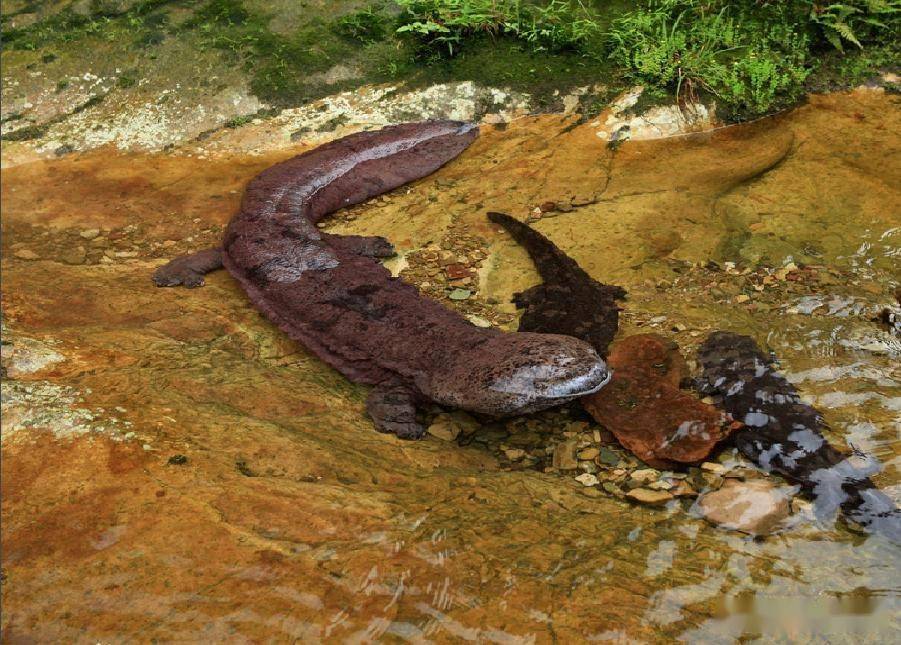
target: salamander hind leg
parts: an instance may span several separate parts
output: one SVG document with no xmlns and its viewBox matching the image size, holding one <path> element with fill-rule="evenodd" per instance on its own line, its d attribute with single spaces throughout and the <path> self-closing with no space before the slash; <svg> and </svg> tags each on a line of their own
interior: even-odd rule
<svg viewBox="0 0 901 645">
<path fill-rule="evenodd" d="M 152 278 L 157 287 L 167 287 L 181 285 L 191 288 L 203 286 L 204 282 L 204 275 L 215 270 L 222 268 L 222 252 L 220 248 L 212 248 L 175 258 L 155 271 Z"/>
<path fill-rule="evenodd" d="M 392 433 L 402 439 L 419 439 L 424 435 L 425 429 L 416 419 L 415 395 L 403 386 L 381 385 L 373 388 L 366 402 L 366 410 L 378 431 L 384 433 Z"/>
</svg>

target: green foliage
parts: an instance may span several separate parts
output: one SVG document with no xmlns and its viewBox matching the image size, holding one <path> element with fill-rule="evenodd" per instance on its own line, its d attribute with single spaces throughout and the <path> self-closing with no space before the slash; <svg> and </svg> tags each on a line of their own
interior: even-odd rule
<svg viewBox="0 0 901 645">
<path fill-rule="evenodd" d="M 672 90 L 680 100 L 694 100 L 699 92 L 708 92 L 718 97 L 736 118 L 760 114 L 797 99 L 810 69 L 809 36 L 798 24 L 796 11 L 789 2 L 777 5 L 736 8 L 735 3 L 692 0 L 652 0 L 646 8 L 634 11 L 615 20 L 609 32 L 609 55 L 635 81 Z"/>
<path fill-rule="evenodd" d="M 565 50 L 584 50 L 590 41 L 601 34 L 601 29 L 591 14 L 583 5 L 559 0 L 551 0 L 543 6 L 518 0 L 396 0 L 403 10 L 397 32 L 411 36 L 421 51 L 436 51 L 449 57 L 458 52 L 464 40 L 479 34 L 506 35 L 525 41 L 538 50 L 560 51 Z"/>
<path fill-rule="evenodd" d="M 695 100 L 701 92 L 716 96 L 733 118 L 745 118 L 763 114 L 798 100 L 824 46 L 841 49 L 843 41 L 862 46 L 899 33 L 897 16 L 901 0 L 851 0 L 830 4 L 809 0 L 646 0 L 617 17 L 605 31 L 597 17 L 578 0 L 525 1 L 521 0 L 396 0 L 402 8 L 398 32 L 412 40 L 419 57 L 431 60 L 456 56 L 468 42 L 486 37 L 515 39 L 536 51 L 575 51 L 588 58 L 608 57 L 627 79 L 644 84 L 654 93 L 667 89 L 680 100 Z"/>
<path fill-rule="evenodd" d="M 866 78 L 875 69 L 897 61 L 900 0 L 666 0 L 370 0 L 367 6 L 351 0 L 306 9 L 299 27 L 288 33 L 273 33 L 264 4 L 242 0 L 144 0 L 135 4 L 92 0 L 88 14 L 74 12 L 70 5 L 28 26 L 2 31 L 3 48 L 40 51 L 34 58 L 49 64 L 65 44 L 85 39 L 112 51 L 118 42 L 153 59 L 156 46 L 168 38 L 183 38 L 200 50 L 215 50 L 230 64 L 244 68 L 255 95 L 276 106 L 294 105 L 352 85 L 352 81 L 330 80 L 322 72 L 346 60 L 370 82 L 401 78 L 413 85 L 466 79 L 530 92 L 537 103 L 554 96 L 560 89 L 603 81 L 613 89 L 629 81 L 646 85 L 645 96 L 661 100 L 672 94 L 685 101 L 709 93 L 736 120 L 766 113 L 797 100 L 808 87 L 831 88 Z M 119 88 L 133 87 L 136 69 L 119 77 Z"/>
<path fill-rule="evenodd" d="M 724 100 L 733 117 L 739 118 L 764 114 L 784 104 L 796 101 L 803 91 L 803 82 L 811 71 L 805 64 L 804 56 L 799 52 L 786 55 L 794 56 L 794 60 L 765 49 L 750 48 L 745 55 L 739 57 L 729 65 L 722 67 L 715 67 L 710 70 L 710 82 L 714 93 Z"/>
<path fill-rule="evenodd" d="M 897 38 L 899 23 L 899 12 L 901 12 L 901 0 L 846 0 L 842 2 L 823 4 L 816 2 L 809 2 L 810 7 L 809 14 L 810 20 L 821 28 L 823 35 L 833 47 L 843 51 L 843 42 L 847 41 L 863 49 L 863 42 L 880 40 L 884 34 L 893 34 Z"/>
</svg>

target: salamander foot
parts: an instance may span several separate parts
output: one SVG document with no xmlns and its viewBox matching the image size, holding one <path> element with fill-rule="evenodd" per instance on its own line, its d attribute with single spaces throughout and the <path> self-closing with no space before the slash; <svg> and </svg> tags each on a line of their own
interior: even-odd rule
<svg viewBox="0 0 901 645">
<path fill-rule="evenodd" d="M 168 287 L 180 285 L 190 288 L 203 287 L 205 274 L 218 269 L 222 267 L 222 253 L 220 248 L 204 249 L 195 253 L 178 257 L 157 269 L 153 275 L 153 282 L 159 287 Z"/>
<path fill-rule="evenodd" d="M 420 439 L 424 434 L 426 428 L 416 421 L 416 413 L 415 396 L 408 390 L 400 386 L 376 386 L 370 393 L 366 403 L 366 410 L 372 419 L 377 431 L 384 433 L 392 433 L 401 439 Z"/>
</svg>

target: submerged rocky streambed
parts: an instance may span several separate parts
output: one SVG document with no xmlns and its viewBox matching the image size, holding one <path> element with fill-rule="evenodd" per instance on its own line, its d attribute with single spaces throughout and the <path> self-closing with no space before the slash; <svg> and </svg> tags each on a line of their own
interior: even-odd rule
<svg viewBox="0 0 901 645">
<path fill-rule="evenodd" d="M 899 628 L 898 547 L 839 523 L 820 525 L 786 482 L 759 472 L 729 449 L 696 468 L 668 471 L 642 465 L 577 405 L 498 423 L 433 409 L 429 437 L 409 443 L 373 431 L 362 410 L 367 388 L 353 385 L 286 339 L 256 312 L 226 272 L 209 275 L 206 288 L 159 290 L 148 279 L 153 268 L 175 255 L 216 243 L 250 176 L 322 138 L 312 134 L 280 147 L 262 145 L 279 121 L 261 121 L 166 153 L 102 149 L 31 162 L 8 156 L 3 185 L 3 638 L 91 641 L 115 639 L 562 642 L 579 640 L 720 642 L 745 635 L 780 640 L 885 641 Z M 619 337 L 652 331 L 676 341 L 689 359 L 708 332 L 719 328 L 745 333 L 775 351 L 788 378 L 827 418 L 830 442 L 873 455 L 885 468 L 873 480 L 898 499 L 900 451 L 901 343 L 873 318 L 895 301 L 901 250 L 898 98 L 876 90 L 824 96 L 780 117 L 694 135 L 609 145 L 611 116 L 546 115 L 483 125 L 481 138 L 460 158 L 431 177 L 328 219 L 329 231 L 386 235 L 402 253 L 388 264 L 404 279 L 481 325 L 516 328 L 511 295 L 538 282 L 526 253 L 484 216 L 490 208 L 529 220 L 598 280 L 627 288 Z M 779 522 L 757 526 L 764 539 L 716 527 L 700 518 L 708 504 L 765 490 L 783 495 L 773 503 Z"/>
</svg>

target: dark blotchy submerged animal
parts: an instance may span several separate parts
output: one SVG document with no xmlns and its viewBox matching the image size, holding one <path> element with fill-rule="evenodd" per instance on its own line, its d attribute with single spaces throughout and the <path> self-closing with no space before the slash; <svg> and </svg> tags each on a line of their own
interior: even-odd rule
<svg viewBox="0 0 901 645">
<path fill-rule="evenodd" d="M 718 396 L 718 406 L 746 425 L 733 435 L 739 450 L 764 470 L 775 472 L 798 484 L 815 499 L 817 511 L 821 516 L 831 516 L 839 507 L 850 518 L 868 529 L 885 535 L 896 542 L 901 542 L 901 514 L 891 499 L 875 487 L 868 476 L 828 443 L 821 432 L 825 422 L 815 409 L 803 403 L 792 385 L 775 371 L 772 360 L 765 357 L 751 338 L 728 332 L 716 332 L 709 337 L 701 348 L 698 359 L 704 371 L 699 381 L 699 390 L 706 395 Z M 617 330 L 618 312 L 614 300 L 626 294 L 621 288 L 597 283 L 540 233 L 504 214 L 491 212 L 488 218 L 504 227 L 528 251 L 545 282 L 518 295 L 513 301 L 525 308 L 520 329 L 538 332 L 549 331 L 571 335 L 588 341 L 603 355 Z"/>
<path fill-rule="evenodd" d="M 488 216 L 491 221 L 504 227 L 517 242 L 525 248 L 542 278 L 543 282 L 515 295 L 513 301 L 523 311 L 519 327 L 520 332 L 532 332 L 561 334 L 581 339 L 592 345 L 602 356 L 606 356 L 608 347 L 617 331 L 619 309 L 615 300 L 625 298 L 626 292 L 622 287 L 603 284 L 594 280 L 570 258 L 539 232 L 504 213 L 490 212 Z"/>
<path fill-rule="evenodd" d="M 765 356 L 750 337 L 728 332 L 715 332 L 708 337 L 699 351 L 699 363 L 703 371 L 698 383 L 701 393 L 721 398 L 719 405 L 746 426 L 733 435 L 739 450 L 765 470 L 775 472 L 800 485 L 814 500 L 818 515 L 829 518 L 840 508 L 851 519 L 873 532 L 880 533 L 901 544 L 901 512 L 890 498 L 876 488 L 864 472 L 828 443 L 821 432 L 825 421 L 814 408 L 802 402 L 794 387 L 775 370 L 772 359 Z"/>
<path fill-rule="evenodd" d="M 391 244 L 382 237 L 339 236 L 320 232 L 314 224 L 329 213 L 360 202 L 430 174 L 462 152 L 478 136 L 476 126 L 444 121 L 405 124 L 344 137 L 267 169 L 249 183 L 239 213 L 230 222 L 221 247 L 173 260 L 153 274 L 157 286 L 201 286 L 204 274 L 223 265 L 242 285 L 254 305 L 293 339 L 298 341 L 353 381 L 373 385 L 366 407 L 378 430 L 406 438 L 420 437 L 424 430 L 416 420 L 416 404 L 431 402 L 495 416 L 519 414 L 557 405 L 599 390 L 610 378 L 604 362 L 590 346 L 574 338 L 549 334 L 506 334 L 494 329 L 481 329 L 394 277 L 375 258 L 393 255 Z"/>
</svg>

